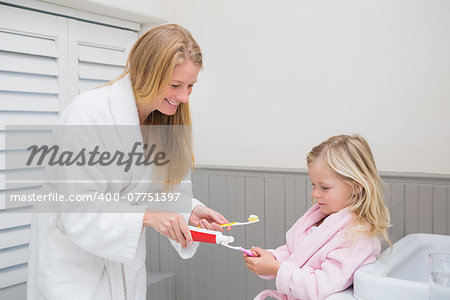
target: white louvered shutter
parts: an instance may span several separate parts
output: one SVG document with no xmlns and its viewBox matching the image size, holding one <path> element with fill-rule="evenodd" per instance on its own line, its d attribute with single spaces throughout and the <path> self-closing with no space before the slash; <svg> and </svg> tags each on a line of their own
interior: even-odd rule
<svg viewBox="0 0 450 300">
<path fill-rule="evenodd" d="M 16 169 L 12 166 L 7 166 L 5 162 L 5 125 L 29 125 L 54 124 L 57 120 L 61 104 L 68 101 L 68 95 L 62 95 L 61 90 L 68 88 L 68 76 L 62 71 L 68 67 L 67 52 L 67 18 L 53 16 L 6 6 L 0 5 L 0 206 L 5 200 L 5 187 L 5 178 L 10 172 L 28 177 L 32 172 L 38 176 L 43 176 L 43 169 Z M 28 245 L 31 219 L 31 206 L 10 209 L 0 209 L 0 290 L 9 287 L 20 284 L 24 286 L 27 278 Z M 16 184 L 14 188 L 22 194 L 38 188 L 24 184 Z M 25 149 L 15 149 L 13 155 L 25 155 Z"/>
<path fill-rule="evenodd" d="M 6 162 L 5 125 L 50 125 L 56 122 L 59 114 L 77 94 L 85 90 L 96 87 L 116 77 L 122 72 L 129 51 L 137 36 L 136 32 L 66 18 L 12 7 L 0 4 L 0 299 L 24 299 L 27 274 L 28 244 L 29 240 L 32 206 L 26 206 L 4 209 L 5 201 L 5 189 L 14 189 L 23 195 L 38 190 L 39 186 L 30 185 L 25 182 L 5 185 L 5 178 L 43 178 L 44 170 L 40 168 L 19 168 Z M 23 147 L 8 151 L 8 155 L 26 155 L 25 150 L 31 140 L 27 140 Z M 32 134 L 33 139 L 41 140 L 48 132 L 37 131 Z"/>
<path fill-rule="evenodd" d="M 121 74 L 125 66 L 127 57 L 130 49 L 137 37 L 136 32 L 111 27 L 101 26 L 95 24 L 73 20 L 69 20 L 69 55 L 71 96 L 72 98 L 82 92 L 99 86 L 115 78 Z"/>
</svg>

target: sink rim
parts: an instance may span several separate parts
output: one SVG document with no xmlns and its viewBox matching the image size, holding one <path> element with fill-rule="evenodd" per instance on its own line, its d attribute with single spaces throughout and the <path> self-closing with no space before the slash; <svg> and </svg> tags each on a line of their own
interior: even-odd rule
<svg viewBox="0 0 450 300">
<path fill-rule="evenodd" d="M 397 297 L 405 297 L 405 288 L 409 294 L 421 297 L 428 297 L 428 283 L 421 282 L 404 279 L 389 277 L 389 273 L 397 266 L 406 260 L 411 254 L 424 248 L 428 249 L 430 245 L 433 245 L 433 252 L 439 252 L 439 249 L 445 247 L 450 248 L 450 235 L 426 234 L 420 233 L 418 234 L 409 234 L 394 244 L 394 247 L 391 253 L 389 248 L 383 251 L 375 263 L 364 266 L 357 270 L 354 275 L 354 296 L 358 299 L 378 299 L 383 296 L 383 289 L 378 288 L 382 286 L 389 289 L 389 294 L 394 299 Z"/>
</svg>

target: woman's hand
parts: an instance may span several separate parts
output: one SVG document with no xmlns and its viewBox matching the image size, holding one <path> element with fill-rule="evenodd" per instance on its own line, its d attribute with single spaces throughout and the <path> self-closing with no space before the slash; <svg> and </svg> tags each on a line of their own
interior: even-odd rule
<svg viewBox="0 0 450 300">
<path fill-rule="evenodd" d="M 186 248 L 188 242 L 190 246 L 193 241 L 190 231 L 187 224 L 185 220 L 181 214 L 165 211 L 159 211 L 150 209 L 146 209 L 144 216 L 143 226 L 150 227 L 154 229 L 158 232 L 181 244 L 182 248 Z"/>
<path fill-rule="evenodd" d="M 209 208 L 202 205 L 197 205 L 193 210 L 191 214 L 188 222 L 194 226 L 199 226 L 206 229 L 218 231 L 223 231 L 223 227 L 219 226 L 219 224 L 226 224 L 230 222 L 221 214 L 212 209 Z M 232 227 L 227 227 L 228 232 Z"/>
<path fill-rule="evenodd" d="M 251 251 L 256 257 L 251 257 L 244 253 L 244 257 L 246 265 L 249 270 L 257 275 L 271 275 L 276 276 L 281 263 L 278 261 L 276 259 L 272 253 L 259 247 L 252 247 Z"/>
</svg>

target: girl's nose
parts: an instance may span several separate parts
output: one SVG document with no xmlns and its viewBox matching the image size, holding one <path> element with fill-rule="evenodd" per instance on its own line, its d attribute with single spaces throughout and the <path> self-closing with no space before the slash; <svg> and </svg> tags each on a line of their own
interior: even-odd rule
<svg viewBox="0 0 450 300">
<path fill-rule="evenodd" d="M 320 194 L 318 193 L 317 189 L 313 188 L 313 197 L 316 198 L 320 198 Z"/>
</svg>

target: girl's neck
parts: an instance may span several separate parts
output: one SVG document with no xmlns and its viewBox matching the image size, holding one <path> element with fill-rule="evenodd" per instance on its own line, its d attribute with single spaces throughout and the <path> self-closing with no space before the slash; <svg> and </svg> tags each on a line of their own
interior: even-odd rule
<svg viewBox="0 0 450 300">
<path fill-rule="evenodd" d="M 325 217 L 316 223 L 316 226 L 319 227 L 328 216 L 325 216 Z"/>
</svg>

